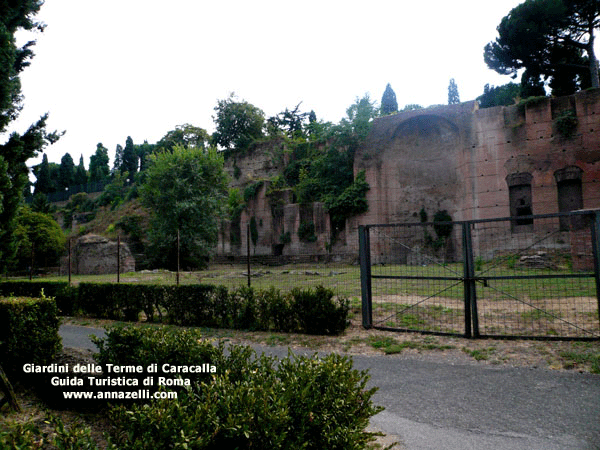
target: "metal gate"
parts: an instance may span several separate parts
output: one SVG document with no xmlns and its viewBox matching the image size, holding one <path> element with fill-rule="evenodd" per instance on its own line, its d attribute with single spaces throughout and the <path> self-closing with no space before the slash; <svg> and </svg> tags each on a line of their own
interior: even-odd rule
<svg viewBox="0 0 600 450">
<path fill-rule="evenodd" d="M 436 222 L 359 226 L 363 327 L 476 337 L 520 337 L 554 339 L 600 339 L 600 281 L 599 264 L 600 242 L 600 210 L 568 213 L 456 222 Z"/>
</svg>

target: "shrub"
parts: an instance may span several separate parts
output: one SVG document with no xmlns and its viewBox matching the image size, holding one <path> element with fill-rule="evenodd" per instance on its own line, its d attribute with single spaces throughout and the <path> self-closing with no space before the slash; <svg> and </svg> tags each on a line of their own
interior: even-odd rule
<svg viewBox="0 0 600 450">
<path fill-rule="evenodd" d="M 46 296 L 55 298 L 60 313 L 64 315 L 72 315 L 74 306 L 78 292 L 76 287 L 71 286 L 66 282 L 47 282 L 9 281 L 4 282 L 0 282 L 0 296 L 6 296 L 29 297 L 35 298 L 40 297 L 42 290 Z"/>
<path fill-rule="evenodd" d="M 5 370 L 10 373 L 19 370 L 24 363 L 49 364 L 56 355 L 62 348 L 61 338 L 58 333 L 59 326 L 58 309 L 54 299 L 45 297 L 43 291 L 40 298 L 13 297 L 0 299 L 0 359 Z"/>
<path fill-rule="evenodd" d="M 364 449 L 373 438 L 373 434 L 364 431 L 371 417 L 383 409 L 372 404 L 372 397 L 378 388 L 367 389 L 368 373 L 354 369 L 350 358 L 332 354 L 321 358 L 290 355 L 280 361 L 263 355 L 259 357 L 251 348 L 243 346 L 230 346 L 226 356 L 223 346 L 216 347 L 198 339 L 198 332 L 186 331 L 179 333 L 153 328 L 139 329 L 127 327 L 110 329 L 99 353 L 99 361 L 105 363 L 146 365 L 154 361 L 185 365 L 197 364 L 199 353 L 219 365 L 217 374 L 199 379 L 186 389 L 180 392 L 177 400 L 153 400 L 146 404 L 121 405 L 111 409 L 110 417 L 115 429 L 115 444 L 121 450 L 167 448 L 212 449 L 223 448 L 286 449 Z"/>
<path fill-rule="evenodd" d="M 140 291 L 139 286 L 123 284 L 103 283 L 80 283 L 79 288 L 79 294 L 77 306 L 79 310 L 84 313 L 95 317 L 119 320 L 138 320 L 139 314 L 143 308 L 142 297 L 136 291 Z"/>
<path fill-rule="evenodd" d="M 296 288 L 291 291 L 292 301 L 292 309 L 297 315 L 300 331 L 309 334 L 323 334 L 332 335 L 341 333 L 348 325 L 349 300 L 345 299 L 334 299 L 334 292 L 319 285 L 315 290 L 309 289 L 303 290 Z"/>
</svg>

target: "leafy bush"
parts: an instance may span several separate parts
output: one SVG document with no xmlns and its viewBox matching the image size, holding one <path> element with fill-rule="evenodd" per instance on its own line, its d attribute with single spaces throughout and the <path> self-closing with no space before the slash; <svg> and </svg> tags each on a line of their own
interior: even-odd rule
<svg viewBox="0 0 600 450">
<path fill-rule="evenodd" d="M 284 449 L 364 449 L 375 435 L 364 431 L 371 417 L 383 409 L 372 404 L 372 397 L 378 388 L 367 389 L 368 373 L 354 369 L 350 358 L 332 354 L 321 358 L 290 355 L 280 361 L 263 355 L 259 357 L 251 348 L 243 346 L 230 346 L 226 355 L 223 346 L 215 347 L 200 339 L 196 331 L 173 332 L 158 328 L 138 328 L 127 327 L 109 329 L 98 357 L 101 363 L 144 365 L 157 362 L 185 365 L 192 365 L 209 360 L 219 368 L 211 377 L 200 377 L 185 390 L 180 392 L 177 400 L 161 401 L 153 400 L 146 404 L 123 405 L 112 408 L 110 417 L 115 429 L 114 441 L 120 450 L 167 448 L 210 449 L 227 448 Z"/>
<path fill-rule="evenodd" d="M 78 292 L 76 287 L 71 286 L 66 282 L 50 282 L 46 281 L 42 282 L 37 281 L 33 282 L 23 281 L 8 281 L 4 282 L 0 282 L 0 296 L 4 296 L 29 297 L 36 298 L 41 296 L 42 290 L 46 296 L 55 298 L 59 311 L 62 315 L 72 315 L 74 306 Z"/>
<path fill-rule="evenodd" d="M 58 309 L 54 299 L 45 297 L 43 291 L 40 298 L 13 297 L 7 298 L 0 298 L 0 359 L 6 372 L 12 372 L 21 368 L 24 363 L 49 364 L 62 347 L 61 339 L 58 333 L 59 328 Z"/>
<path fill-rule="evenodd" d="M 570 138 L 574 135 L 578 125 L 578 119 L 575 114 L 571 111 L 565 111 L 558 116 L 554 121 L 557 131 L 565 138 Z"/>
<path fill-rule="evenodd" d="M 315 290 L 309 289 L 302 290 L 297 288 L 293 289 L 291 293 L 292 299 L 292 305 L 291 309 L 296 312 L 300 331 L 309 334 L 323 334 L 332 335 L 341 333 L 348 325 L 349 300 L 345 299 L 340 299 L 334 300 L 334 292 L 319 285 Z"/>
</svg>

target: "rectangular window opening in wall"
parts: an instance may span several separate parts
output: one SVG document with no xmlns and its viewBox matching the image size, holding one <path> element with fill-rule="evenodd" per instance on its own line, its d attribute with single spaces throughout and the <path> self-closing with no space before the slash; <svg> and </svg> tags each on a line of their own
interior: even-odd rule
<svg viewBox="0 0 600 450">
<path fill-rule="evenodd" d="M 514 186 L 509 186 L 510 215 L 516 219 L 512 222 L 511 229 L 513 233 L 533 231 L 533 220 L 530 216 L 533 214 L 532 207 L 531 185 L 518 185 Z"/>
</svg>

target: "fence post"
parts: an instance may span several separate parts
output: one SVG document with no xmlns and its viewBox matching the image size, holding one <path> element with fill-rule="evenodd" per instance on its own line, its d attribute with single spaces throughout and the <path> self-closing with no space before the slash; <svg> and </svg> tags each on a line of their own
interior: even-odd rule
<svg viewBox="0 0 600 450">
<path fill-rule="evenodd" d="M 71 250 L 72 252 L 71 245 L 71 239 L 69 236 L 68 243 L 68 280 L 69 286 L 71 283 Z"/>
<path fill-rule="evenodd" d="M 365 329 L 369 329 L 373 327 L 372 320 L 372 296 L 371 273 L 370 248 L 369 228 L 362 225 L 360 225 L 358 230 L 359 240 L 359 253 L 361 280 L 362 312 L 362 324 Z"/>
<path fill-rule="evenodd" d="M 247 243 L 247 283 L 248 287 L 251 287 L 251 276 L 250 269 L 251 271 L 250 254 L 250 225 L 248 221 L 247 226 L 247 237 L 246 235 Z"/>
<path fill-rule="evenodd" d="M 477 310 L 476 297 L 476 293 L 473 252 L 471 230 L 471 222 L 462 222 L 463 248 L 464 285 L 464 303 L 465 325 L 465 337 L 479 337 L 479 331 Z"/>
<path fill-rule="evenodd" d="M 180 230 L 178 227 L 177 231 L 176 248 L 177 257 L 176 278 L 176 286 L 179 286 L 180 280 Z"/>
<path fill-rule="evenodd" d="M 118 235 L 117 244 L 117 283 L 120 283 L 120 235 Z"/>
<path fill-rule="evenodd" d="M 598 304 L 598 314 L 600 320 L 600 211 L 595 211 L 594 218 L 591 224 L 591 233 L 592 247 L 594 267 L 594 273 L 596 288 L 596 293 Z"/>
</svg>

